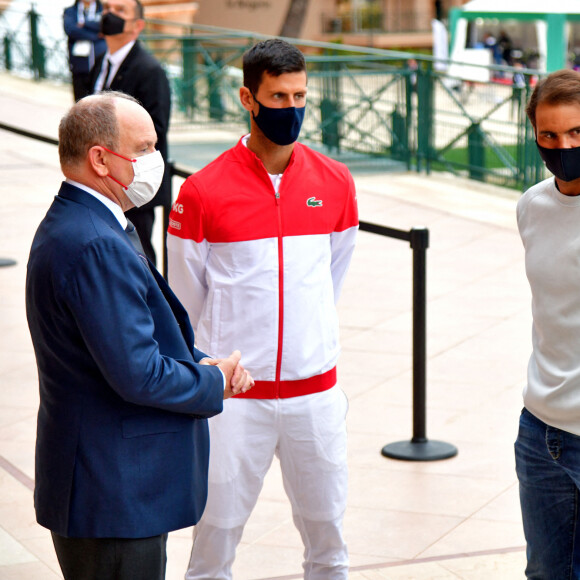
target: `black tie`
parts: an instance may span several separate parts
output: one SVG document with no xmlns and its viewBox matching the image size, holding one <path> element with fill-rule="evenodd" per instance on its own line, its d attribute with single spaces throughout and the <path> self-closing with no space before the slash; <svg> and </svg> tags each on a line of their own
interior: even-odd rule
<svg viewBox="0 0 580 580">
<path fill-rule="evenodd" d="M 111 63 L 110 59 L 107 58 L 107 63 L 105 76 L 103 82 L 103 86 L 102 90 L 108 89 L 110 84 L 108 81 L 111 70 Z"/>
<path fill-rule="evenodd" d="M 131 242 L 134 247 L 139 253 L 145 255 L 144 250 L 137 231 L 133 223 L 129 220 L 127 220 L 127 226 L 125 230 Z"/>
</svg>

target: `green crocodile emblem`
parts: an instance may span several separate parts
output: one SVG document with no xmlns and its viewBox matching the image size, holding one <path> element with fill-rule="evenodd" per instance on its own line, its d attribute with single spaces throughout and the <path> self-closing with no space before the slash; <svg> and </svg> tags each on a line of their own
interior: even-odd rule
<svg viewBox="0 0 580 580">
<path fill-rule="evenodd" d="M 323 201 L 322 200 L 318 200 L 314 197 L 312 197 L 307 199 L 307 206 L 312 207 L 320 207 L 323 205 Z"/>
</svg>

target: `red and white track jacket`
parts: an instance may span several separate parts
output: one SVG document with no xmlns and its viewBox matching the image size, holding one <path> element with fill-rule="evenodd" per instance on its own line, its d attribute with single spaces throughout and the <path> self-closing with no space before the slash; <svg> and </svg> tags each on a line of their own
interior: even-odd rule
<svg viewBox="0 0 580 580">
<path fill-rule="evenodd" d="M 243 396 L 254 398 L 284 398 L 322 391 L 336 384 L 336 365 L 340 350 L 337 312 L 335 307 L 353 251 L 358 224 L 358 215 L 354 182 L 346 166 L 297 143 L 277 193 L 263 164 L 241 141 L 184 183 L 170 215 L 167 243 L 169 282 L 190 315 L 199 348 L 215 357 L 226 357 L 235 349 L 241 350 L 244 365 L 256 380 L 256 386 Z"/>
</svg>

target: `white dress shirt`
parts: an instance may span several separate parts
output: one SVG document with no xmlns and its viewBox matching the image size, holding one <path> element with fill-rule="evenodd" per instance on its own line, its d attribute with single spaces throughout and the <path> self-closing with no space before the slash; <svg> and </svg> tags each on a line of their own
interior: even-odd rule
<svg viewBox="0 0 580 580">
<path fill-rule="evenodd" d="M 96 94 L 108 88 L 116 75 L 121 65 L 134 45 L 136 41 L 131 41 L 112 54 L 107 50 L 102 62 L 101 71 L 94 86 L 94 93 Z M 107 64 L 110 60 L 111 65 L 107 79 L 105 79 L 107 68 Z"/>
</svg>

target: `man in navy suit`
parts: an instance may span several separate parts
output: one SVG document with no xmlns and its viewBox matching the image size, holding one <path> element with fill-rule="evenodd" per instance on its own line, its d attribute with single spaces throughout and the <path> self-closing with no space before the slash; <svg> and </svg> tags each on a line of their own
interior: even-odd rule
<svg viewBox="0 0 580 580">
<path fill-rule="evenodd" d="M 104 0 L 101 22 L 101 32 L 104 36 L 107 46 L 107 53 L 97 60 L 92 75 L 92 86 L 94 94 L 109 89 L 126 93 L 136 98 L 152 117 L 158 139 L 157 147 L 166 162 L 168 158 L 167 132 L 169 127 L 171 99 L 169 82 L 162 66 L 143 46 L 138 39 L 145 26 L 143 6 L 139 0 Z M 155 263 L 156 257 L 151 238 L 155 216 L 154 206 L 164 206 L 166 217 L 171 207 L 171 189 L 169 168 L 166 168 L 162 184 L 155 198 L 145 206 L 131 210 L 128 216 L 135 225 L 147 256 Z M 167 231 L 168 223 L 167 219 L 162 231 Z"/>
<path fill-rule="evenodd" d="M 222 412 L 223 399 L 250 388 L 254 381 L 239 363 L 239 351 L 224 359 L 212 360 L 194 347 L 193 331 L 183 307 L 128 232 L 131 228 L 123 212 L 153 196 L 163 174 L 163 161 L 155 149 L 156 135 L 150 116 L 134 99 L 116 92 L 82 99 L 62 118 L 59 130 L 59 157 L 66 179 L 38 229 L 31 248 L 26 283 L 27 316 L 38 367 L 40 398 L 37 428 L 35 502 L 37 521 L 51 532 L 65 580 L 125 579 L 130 580 L 159 580 L 165 577 L 167 532 L 196 524 L 205 508 L 209 447 L 207 418 Z"/>
</svg>

